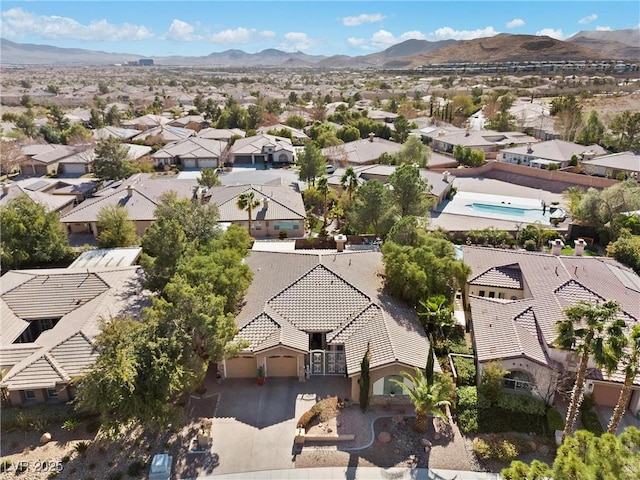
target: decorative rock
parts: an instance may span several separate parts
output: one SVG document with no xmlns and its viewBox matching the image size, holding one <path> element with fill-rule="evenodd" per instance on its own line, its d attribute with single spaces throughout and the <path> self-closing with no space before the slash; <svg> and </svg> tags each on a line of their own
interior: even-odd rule
<svg viewBox="0 0 640 480">
<path fill-rule="evenodd" d="M 391 435 L 389 432 L 383 431 L 378 434 L 378 441 L 382 443 L 387 443 L 391 442 Z"/>
<path fill-rule="evenodd" d="M 404 417 L 401 415 L 395 415 L 393 418 L 393 422 L 396 423 L 400 424 L 404 422 Z"/>
<path fill-rule="evenodd" d="M 44 433 L 40 438 L 40 442 L 43 444 L 45 444 L 49 442 L 52 438 L 51 434 L 47 432 L 48 433 Z"/>
<path fill-rule="evenodd" d="M 538 449 L 539 453 L 545 455 L 549 453 L 549 448 L 548 446 L 543 444 L 544 445 L 540 445 Z"/>
<path fill-rule="evenodd" d="M 431 450 L 431 446 L 425 446 L 424 449 L 425 453 L 427 453 L 427 455 L 430 451 Z"/>
<path fill-rule="evenodd" d="M 333 429 L 331 428 L 327 428 L 327 432 L 330 433 L 334 432 L 333 431 Z"/>
<path fill-rule="evenodd" d="M 420 441 L 421 445 L 427 447 L 431 447 L 432 445 L 432 444 L 428 439 L 424 438 L 423 437 Z"/>
<path fill-rule="evenodd" d="M 440 438 L 440 433 L 436 432 L 433 435 L 434 440 L 438 441 Z"/>
</svg>

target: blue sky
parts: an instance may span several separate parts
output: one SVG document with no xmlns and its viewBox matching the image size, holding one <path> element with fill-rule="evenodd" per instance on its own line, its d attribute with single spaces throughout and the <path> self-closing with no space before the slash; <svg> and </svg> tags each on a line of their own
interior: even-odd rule
<svg viewBox="0 0 640 480">
<path fill-rule="evenodd" d="M 35 43 L 150 56 L 180 55 L 198 56 L 234 48 L 254 53 L 268 48 L 322 55 L 344 54 L 359 55 L 376 52 L 410 38 L 430 40 L 456 39 L 461 40 L 490 36 L 500 33 L 547 35 L 559 39 L 565 39 L 581 30 L 614 30 L 640 27 L 640 4 L 636 1 L 601 0 L 597 2 L 540 0 L 534 1 L 511 0 L 497 1 L 405 1 L 401 0 L 333 1 L 157 1 L 109 1 L 87 0 L 66 2 L 65 1 L 2 1 L 0 19 L 0 37 L 22 43 Z"/>
</svg>

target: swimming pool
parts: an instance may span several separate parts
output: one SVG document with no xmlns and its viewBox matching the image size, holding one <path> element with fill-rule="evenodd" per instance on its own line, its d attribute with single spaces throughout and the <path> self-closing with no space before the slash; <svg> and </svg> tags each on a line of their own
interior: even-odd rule
<svg viewBox="0 0 640 480">
<path fill-rule="evenodd" d="M 551 218 L 564 218 L 566 214 L 563 209 L 556 206 L 544 206 L 541 200 L 537 199 L 513 197 L 467 192 L 458 192 L 453 199 L 444 208 L 441 212 L 453 214 L 502 220 L 510 220 L 518 222 L 531 223 L 539 222 L 544 225 L 551 225 Z"/>
</svg>

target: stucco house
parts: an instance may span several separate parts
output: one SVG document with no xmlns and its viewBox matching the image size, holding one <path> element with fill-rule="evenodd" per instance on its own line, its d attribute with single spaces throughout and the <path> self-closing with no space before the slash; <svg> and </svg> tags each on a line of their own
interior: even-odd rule
<svg viewBox="0 0 640 480">
<path fill-rule="evenodd" d="M 301 194 L 291 187 L 279 185 L 238 185 L 234 186 L 218 186 L 209 188 L 203 197 L 203 201 L 217 205 L 219 210 L 219 221 L 223 224 L 234 224 L 248 228 L 248 211 L 240 209 L 237 205 L 238 197 L 244 193 L 253 192 L 254 198 L 261 203 L 252 210 L 251 235 L 255 237 L 277 237 L 281 232 L 285 232 L 288 238 L 304 236 L 305 230 L 306 212 Z"/>
<path fill-rule="evenodd" d="M 222 141 L 196 137 L 191 137 L 175 142 L 169 144 L 152 155 L 156 166 L 167 165 L 181 165 L 186 168 L 216 168 L 220 166 L 227 149 L 227 143 Z"/>
<path fill-rule="evenodd" d="M 629 151 L 600 156 L 593 159 L 581 161 L 581 167 L 585 173 L 605 177 L 616 178 L 620 175 L 630 178 L 640 179 L 640 154 Z"/>
<path fill-rule="evenodd" d="M 197 133 L 197 137 L 207 139 L 217 140 L 227 142 L 225 143 L 230 143 L 232 138 L 236 137 L 242 138 L 246 137 L 246 132 L 243 130 L 238 128 L 228 129 L 208 128 L 204 128 Z"/>
<path fill-rule="evenodd" d="M 230 149 L 229 161 L 234 164 L 252 164 L 266 162 L 270 163 L 289 164 L 295 162 L 295 150 L 290 139 L 267 134 L 261 133 L 257 135 L 236 140 Z"/>
<path fill-rule="evenodd" d="M 358 165 L 370 165 L 375 164 L 383 153 L 387 153 L 393 155 L 401 150 L 402 145 L 392 141 L 376 137 L 372 134 L 366 139 L 361 139 L 346 143 L 338 146 L 326 147 L 322 149 L 322 154 L 329 163 L 343 165 L 347 164 L 355 166 Z"/>
<path fill-rule="evenodd" d="M 137 235 L 141 237 L 149 226 L 155 221 L 155 210 L 160 201 L 163 194 L 170 191 L 175 191 L 179 199 L 194 199 L 194 191 L 197 186 L 193 180 L 179 180 L 162 176 L 155 178 L 150 174 L 135 174 L 125 180 L 115 182 L 95 193 L 93 197 L 88 199 L 63 216 L 60 221 L 66 226 L 68 234 L 80 233 L 84 234 L 89 233 L 97 238 L 99 234 L 97 223 L 100 211 L 107 206 L 118 205 L 126 209 L 130 220 L 134 221 Z"/>
<path fill-rule="evenodd" d="M 538 141 L 535 138 L 519 132 L 501 132 L 486 130 L 479 131 L 475 130 L 466 130 L 437 136 L 432 139 L 431 148 L 435 151 L 440 152 L 453 153 L 454 148 L 458 145 L 472 149 L 483 151 L 486 159 L 495 159 L 499 151 L 509 146 L 527 145 Z"/>
<path fill-rule="evenodd" d="M 472 268 L 464 295 L 471 317 L 471 325 L 478 366 L 479 376 L 487 362 L 498 361 L 511 373 L 505 381 L 505 387 L 523 391 L 529 391 L 549 400 L 553 398 L 553 379 L 562 372 L 575 372 L 577 368 L 575 353 L 555 348 L 554 343 L 557 336 L 556 322 L 563 318 L 563 310 L 581 300 L 593 303 L 616 299 L 622 306 L 621 318 L 630 326 L 640 323 L 640 277 L 628 268 L 608 257 L 566 256 L 559 255 L 468 246 L 462 246 L 463 261 Z M 621 390 L 624 374 L 621 367 L 610 376 L 590 362 L 586 392 L 592 394 L 597 405 L 615 406 Z M 635 416 L 640 410 L 640 374 L 635 380 L 632 394 L 627 408 Z M 578 241 L 576 250 L 579 254 L 586 243 Z"/>
<path fill-rule="evenodd" d="M 75 154 L 77 151 L 76 147 L 64 145 L 44 144 L 34 144 L 22 147 L 21 152 L 25 157 L 20 164 L 20 168 L 22 175 L 38 176 L 58 173 L 58 170 L 60 161 Z"/>
<path fill-rule="evenodd" d="M 579 160 L 589 160 L 607 154 L 607 151 L 598 145 L 585 146 L 562 140 L 556 139 L 543 142 L 534 143 L 511 148 L 507 148 L 502 151 L 502 160 L 503 162 L 540 168 L 548 168 L 549 164 L 554 164 L 561 168 L 565 168 L 569 166 L 574 156 Z"/>
<path fill-rule="evenodd" d="M 380 273 L 383 269 L 381 253 L 376 251 L 360 252 L 325 253 L 310 250 L 305 252 L 278 253 L 253 251 L 246 261 L 255 277 L 245 296 L 245 303 L 236 318 L 238 329 L 237 338 L 248 342 L 248 347 L 238 356 L 223 362 L 222 369 L 226 377 L 255 377 L 258 366 L 263 367 L 268 382 L 269 377 L 297 377 L 302 381 L 308 376 L 348 376 L 351 380 L 351 397 L 357 400 L 359 392 L 360 365 L 368 345 L 371 353 L 370 370 L 372 402 L 388 399 L 393 395 L 403 395 L 390 380 L 399 377 L 401 371 L 413 372 L 414 367 L 425 368 L 430 344 L 423 328 L 412 310 L 384 294 Z"/>
<path fill-rule="evenodd" d="M 0 339 L 0 387 L 3 392 L 3 401 L 12 406 L 65 402 L 74 397 L 74 389 L 70 384 L 71 380 L 93 364 L 98 356 L 93 342 L 100 330 L 100 321 L 124 315 L 135 317 L 140 313 L 142 306 L 141 297 L 133 293 L 140 284 L 140 269 L 134 266 L 116 267 L 22 270 L 9 271 L 2 278 L 0 289 L 0 312 L 2 319 L 2 335 Z"/>
<path fill-rule="evenodd" d="M 1 184 L 0 199 L 0 205 L 5 205 L 21 195 L 25 195 L 33 201 L 44 206 L 47 212 L 55 212 L 64 215 L 92 194 L 98 188 L 98 181 L 91 179 L 84 179 L 70 178 L 60 179 L 38 178 L 27 178 L 13 182 L 5 182 Z"/>
</svg>

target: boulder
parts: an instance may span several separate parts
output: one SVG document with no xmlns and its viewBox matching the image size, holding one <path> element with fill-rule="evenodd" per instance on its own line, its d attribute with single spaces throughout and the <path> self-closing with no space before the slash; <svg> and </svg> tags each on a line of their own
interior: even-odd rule
<svg viewBox="0 0 640 480">
<path fill-rule="evenodd" d="M 52 437 L 50 433 L 47 432 L 43 434 L 42 435 L 40 438 L 40 442 L 43 444 L 45 444 L 51 441 Z"/>
<path fill-rule="evenodd" d="M 421 445 L 427 447 L 431 447 L 432 445 L 432 444 L 428 439 L 424 438 L 423 437 L 420 441 Z"/>
<path fill-rule="evenodd" d="M 392 438 L 390 433 L 385 431 L 378 433 L 378 441 L 382 443 L 390 443 Z"/>
<path fill-rule="evenodd" d="M 543 444 L 544 445 L 540 445 L 538 449 L 538 452 L 544 455 L 545 455 L 549 453 L 549 448 L 548 446 Z"/>
</svg>

